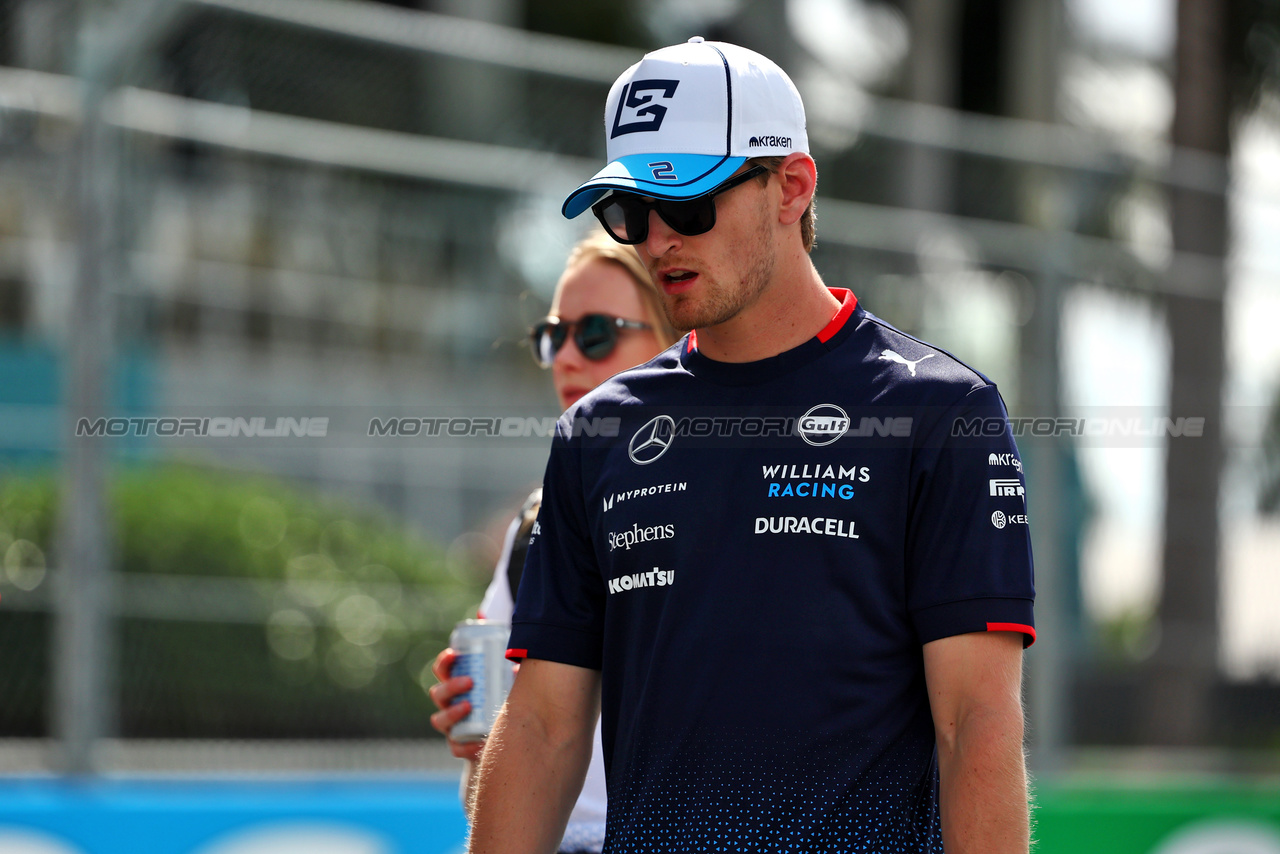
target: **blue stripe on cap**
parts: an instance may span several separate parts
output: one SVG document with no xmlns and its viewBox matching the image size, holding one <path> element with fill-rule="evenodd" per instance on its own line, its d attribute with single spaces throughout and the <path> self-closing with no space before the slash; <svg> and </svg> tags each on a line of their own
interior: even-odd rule
<svg viewBox="0 0 1280 854">
<path fill-rule="evenodd" d="M 563 216 L 571 219 L 583 213 L 609 190 L 619 190 L 657 198 L 672 199 L 694 198 L 706 194 L 733 175 L 748 158 L 690 154 L 644 154 L 626 156 L 612 162 L 569 195 L 562 206 Z"/>
</svg>

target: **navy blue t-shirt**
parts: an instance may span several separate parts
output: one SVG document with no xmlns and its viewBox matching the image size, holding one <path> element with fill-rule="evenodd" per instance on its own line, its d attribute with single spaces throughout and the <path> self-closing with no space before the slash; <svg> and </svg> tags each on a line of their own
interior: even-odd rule
<svg viewBox="0 0 1280 854">
<path fill-rule="evenodd" d="M 603 670 L 603 738 L 609 797 L 606 852 L 795 851 L 941 852 L 934 734 L 923 670 L 922 644 L 952 635 L 993 630 L 1023 632 L 1027 645 L 1034 639 L 1032 563 L 1021 465 L 996 386 L 967 365 L 864 312 L 850 292 L 833 289 L 843 308 L 818 336 L 776 357 L 745 364 L 719 363 L 700 354 L 689 336 L 645 365 L 616 375 L 570 409 L 559 422 L 544 482 L 543 500 L 518 597 L 509 654 Z"/>
</svg>

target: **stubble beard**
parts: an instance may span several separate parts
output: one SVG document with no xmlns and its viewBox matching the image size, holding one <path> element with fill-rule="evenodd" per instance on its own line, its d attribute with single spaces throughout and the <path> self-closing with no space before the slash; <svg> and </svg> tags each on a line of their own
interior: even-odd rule
<svg viewBox="0 0 1280 854">
<path fill-rule="evenodd" d="M 776 264 L 766 212 L 762 206 L 757 229 L 750 238 L 748 263 L 740 281 L 734 286 L 708 279 L 702 283 L 702 298 L 696 301 L 679 295 L 662 298 L 662 308 L 670 324 L 678 331 L 687 332 L 693 329 L 712 327 L 731 320 L 757 301 L 772 279 Z"/>
</svg>

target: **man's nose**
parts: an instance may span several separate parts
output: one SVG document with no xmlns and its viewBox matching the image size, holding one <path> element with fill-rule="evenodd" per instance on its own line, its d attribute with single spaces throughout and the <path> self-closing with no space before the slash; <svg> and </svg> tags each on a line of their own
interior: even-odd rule
<svg viewBox="0 0 1280 854">
<path fill-rule="evenodd" d="M 655 208 L 648 212 L 648 234 L 645 242 L 646 250 L 651 257 L 656 258 L 662 257 L 665 253 L 681 244 L 682 236 L 672 228 L 659 214 Z"/>
</svg>

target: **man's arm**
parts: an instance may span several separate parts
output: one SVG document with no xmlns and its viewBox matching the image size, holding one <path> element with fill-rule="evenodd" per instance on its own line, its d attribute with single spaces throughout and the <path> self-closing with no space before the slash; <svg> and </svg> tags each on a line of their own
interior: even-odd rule
<svg viewBox="0 0 1280 854">
<path fill-rule="evenodd" d="M 923 646 L 926 679 L 935 727 L 939 762 L 941 826 L 945 850 L 950 854 L 1027 854 L 1029 847 L 1029 808 L 1023 744 L 1024 724 L 1021 691 L 1023 637 L 1008 631 L 956 635 L 928 643 Z"/>
<path fill-rule="evenodd" d="M 522 663 L 511 692 L 481 755 L 474 801 L 470 809 L 472 829 L 469 851 L 473 854 L 549 854 L 556 851 L 587 771 L 599 704 L 600 672 L 550 661 L 530 659 Z"/>
</svg>

